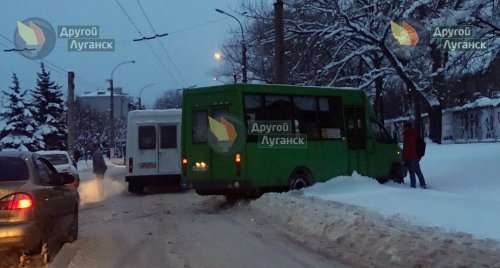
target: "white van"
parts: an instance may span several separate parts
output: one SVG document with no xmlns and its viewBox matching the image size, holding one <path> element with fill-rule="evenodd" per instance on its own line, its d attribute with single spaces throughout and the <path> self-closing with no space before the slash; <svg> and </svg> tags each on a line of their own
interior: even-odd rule
<svg viewBox="0 0 500 268">
<path fill-rule="evenodd" d="M 180 179 L 181 164 L 180 155 L 181 151 L 180 147 L 181 133 L 181 109 L 169 109 L 167 110 L 139 110 L 128 112 L 126 155 L 128 172 L 125 178 L 129 185 L 127 190 L 132 193 L 139 193 L 143 191 L 144 186 L 153 185 L 169 185 L 180 186 Z"/>
</svg>

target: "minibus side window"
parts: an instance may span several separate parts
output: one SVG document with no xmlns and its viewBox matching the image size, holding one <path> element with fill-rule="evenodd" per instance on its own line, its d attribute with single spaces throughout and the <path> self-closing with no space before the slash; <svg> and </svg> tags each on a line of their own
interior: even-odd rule
<svg viewBox="0 0 500 268">
<path fill-rule="evenodd" d="M 319 126 L 322 139 L 340 139 L 345 136 L 343 123 L 344 119 L 343 116 L 343 112 L 342 99 L 339 97 L 319 97 L 318 101 L 319 107 L 319 111 L 318 115 L 319 121 Z"/>
<path fill-rule="evenodd" d="M 286 121 L 284 120 L 291 121 L 292 119 L 292 104 L 290 96 L 276 95 L 265 95 L 265 104 L 266 110 L 267 120 L 279 120 Z"/>
<path fill-rule="evenodd" d="M 249 121 L 254 121 L 265 120 L 265 115 L 264 100 L 263 95 L 249 94 L 244 94 L 244 112 L 245 116 L 244 121 L 247 131 L 249 126 Z M 257 141 L 257 135 L 247 135 L 247 141 Z"/>
<path fill-rule="evenodd" d="M 206 110 L 201 110 L 197 111 L 193 111 L 192 116 L 192 142 L 195 143 L 205 143 L 207 142 L 208 134 L 208 114 Z"/>
<path fill-rule="evenodd" d="M 318 119 L 317 98 L 309 96 L 295 96 L 293 97 L 295 120 L 295 128 L 298 128 L 299 133 L 306 134 L 308 139 L 319 139 L 320 135 L 318 125 Z"/>
<path fill-rule="evenodd" d="M 156 127 L 154 126 L 139 126 L 138 130 L 139 142 L 139 149 L 143 150 L 148 149 L 155 149 L 156 147 Z"/>
</svg>

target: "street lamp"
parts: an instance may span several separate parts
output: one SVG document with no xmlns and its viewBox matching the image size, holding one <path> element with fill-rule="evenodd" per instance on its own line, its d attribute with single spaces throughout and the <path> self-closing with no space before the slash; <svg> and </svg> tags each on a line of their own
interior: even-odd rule
<svg viewBox="0 0 500 268">
<path fill-rule="evenodd" d="M 239 24 L 241 29 L 241 34 L 242 38 L 241 42 L 242 46 L 242 61 L 243 69 L 242 67 L 243 77 L 242 82 L 245 83 L 247 83 L 247 67 L 246 46 L 245 42 L 244 33 L 243 27 L 239 19 L 238 19 L 234 16 L 220 9 L 215 9 L 215 11 L 219 13 L 224 14 L 231 17 L 236 20 Z"/>
<path fill-rule="evenodd" d="M 154 85 L 153 83 L 149 84 L 148 84 L 142 87 L 139 93 L 139 110 L 142 110 L 141 99 L 141 95 L 144 89 L 148 87 L 150 87 Z"/>
<path fill-rule="evenodd" d="M 125 61 L 115 66 L 113 70 L 112 70 L 110 82 L 110 145 L 109 143 L 110 151 L 110 159 L 115 157 L 114 156 L 115 137 L 115 133 L 114 112 L 114 92 L 113 79 L 114 73 L 118 67 L 128 63 L 135 63 L 135 60 L 131 60 L 129 61 Z"/>
</svg>

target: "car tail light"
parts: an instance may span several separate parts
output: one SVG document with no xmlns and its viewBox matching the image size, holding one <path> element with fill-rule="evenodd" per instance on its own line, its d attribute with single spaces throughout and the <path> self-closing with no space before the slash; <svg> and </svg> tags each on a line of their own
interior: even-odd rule
<svg viewBox="0 0 500 268">
<path fill-rule="evenodd" d="M 187 169 L 188 159 L 184 157 L 183 159 L 182 157 L 182 172 L 183 176 L 186 176 L 187 174 Z"/>
<path fill-rule="evenodd" d="M 33 201 L 30 195 L 22 193 L 17 193 L 5 197 L 0 200 L 0 210 L 9 210 L 22 209 L 29 208 L 33 206 Z"/>
<path fill-rule="evenodd" d="M 241 155 L 239 153 L 235 155 L 236 172 L 237 176 L 240 176 L 241 164 L 240 166 L 241 162 Z"/>
<path fill-rule="evenodd" d="M 130 157 L 128 163 L 128 169 L 129 173 L 132 173 L 133 171 L 133 158 Z"/>
</svg>

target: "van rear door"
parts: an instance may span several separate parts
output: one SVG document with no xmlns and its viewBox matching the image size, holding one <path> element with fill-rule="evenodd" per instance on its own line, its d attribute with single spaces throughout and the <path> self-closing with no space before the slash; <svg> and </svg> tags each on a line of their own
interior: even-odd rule
<svg viewBox="0 0 500 268">
<path fill-rule="evenodd" d="M 159 173 L 162 174 L 180 174 L 180 141 L 179 124 L 172 123 L 174 124 L 165 124 L 159 125 L 159 149 L 158 153 Z"/>
<path fill-rule="evenodd" d="M 138 132 L 138 151 L 137 155 L 134 159 L 134 172 L 138 175 L 150 175 L 158 173 L 158 161 L 157 128 L 156 124 L 151 124 L 147 125 L 146 124 L 142 125 L 139 125 L 137 130 Z"/>
</svg>

